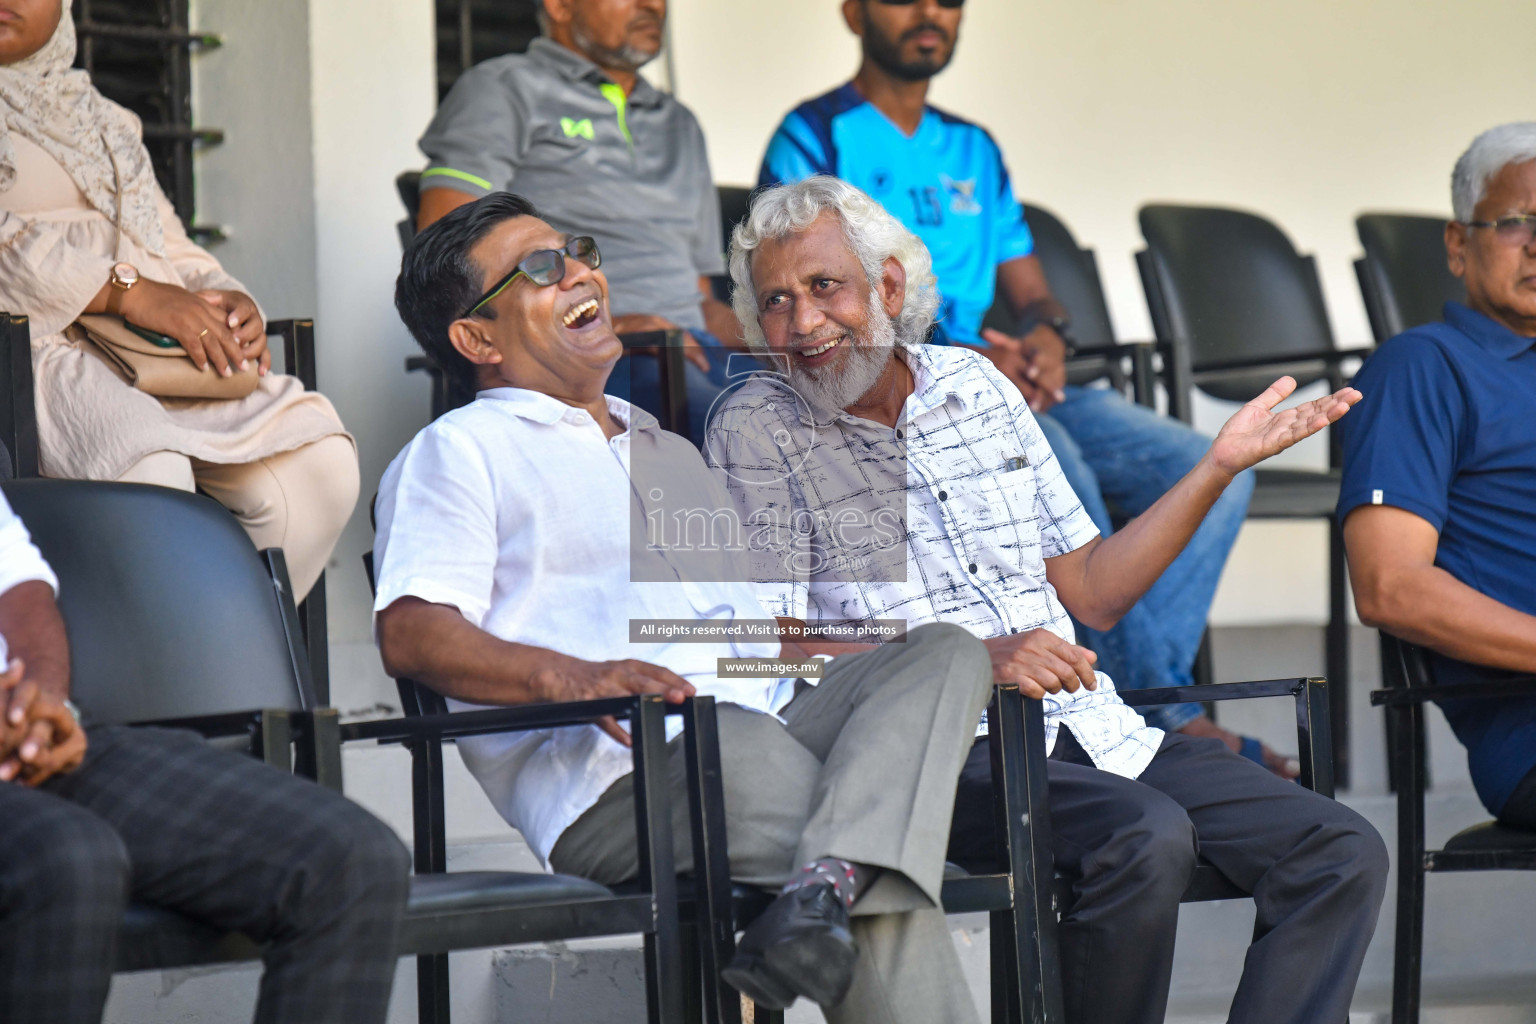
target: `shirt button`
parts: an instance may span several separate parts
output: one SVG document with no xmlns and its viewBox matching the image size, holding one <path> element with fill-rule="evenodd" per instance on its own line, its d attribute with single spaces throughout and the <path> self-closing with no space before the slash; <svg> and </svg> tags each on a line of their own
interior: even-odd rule
<svg viewBox="0 0 1536 1024">
<path fill-rule="evenodd" d="M 942 501 L 946 501 L 948 496 L 947 491 L 941 490 L 938 494 L 938 500 Z"/>
<path fill-rule="evenodd" d="M 896 431 L 896 437 L 899 439 L 904 439 L 904 434 L 902 430 L 898 429 Z"/>
<path fill-rule="evenodd" d="M 977 564 L 973 562 L 969 564 L 968 569 L 971 574 L 975 574 L 978 572 L 978 568 Z"/>
</svg>

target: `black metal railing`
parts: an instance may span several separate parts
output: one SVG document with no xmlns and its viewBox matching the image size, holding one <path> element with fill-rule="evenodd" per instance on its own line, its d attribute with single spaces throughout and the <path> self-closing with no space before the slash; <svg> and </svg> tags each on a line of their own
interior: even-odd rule
<svg viewBox="0 0 1536 1024">
<path fill-rule="evenodd" d="M 536 6 L 542 0 L 436 0 L 438 93 L 441 100 L 461 73 L 476 63 L 502 54 L 523 52 L 530 41 L 539 34 Z"/>
<path fill-rule="evenodd" d="M 192 236 L 200 240 L 221 237 L 221 229 L 193 224 L 195 203 L 193 157 L 196 148 L 222 142 L 223 131 L 194 125 L 192 105 L 191 59 L 194 52 L 218 47 L 223 41 L 217 34 L 192 31 L 189 26 L 189 0 L 72 0 L 78 40 L 76 65 L 86 70 L 102 93 L 135 113 L 143 121 L 145 141 L 159 182 Z"/>
</svg>

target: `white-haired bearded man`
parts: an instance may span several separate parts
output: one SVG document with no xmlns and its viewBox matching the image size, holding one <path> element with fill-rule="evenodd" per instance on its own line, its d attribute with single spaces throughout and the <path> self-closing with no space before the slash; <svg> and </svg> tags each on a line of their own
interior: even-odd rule
<svg viewBox="0 0 1536 1024">
<path fill-rule="evenodd" d="M 732 241 L 733 303 L 750 341 L 780 369 L 748 380 L 719 407 L 708 433 L 706 456 L 721 472 L 747 526 L 753 577 L 765 606 L 793 629 L 880 619 L 958 623 L 985 640 L 996 677 L 1045 702 L 1055 865 L 1073 880 L 1075 898 L 1060 922 L 1067 1017 L 1082 1024 L 1152 1024 L 1165 1016 L 1180 895 L 1200 854 L 1253 896 L 1259 912 L 1254 943 L 1231 1009 L 1233 1020 L 1307 1023 L 1344 1020 L 1382 898 L 1388 861 L 1381 838 L 1360 816 L 1235 754 L 1222 741 L 1153 729 L 1119 699 L 1092 652 L 1075 644 L 1071 617 L 1107 629 L 1172 563 L 1234 475 L 1342 417 L 1361 396 L 1352 389 L 1276 413 L 1296 383 L 1284 377 L 1227 422 L 1201 463 L 1149 510 L 1109 538 L 1101 537 L 1071 490 L 1021 393 L 978 352 L 922 344 L 939 299 L 923 243 L 865 194 L 836 178 L 816 177 L 761 193 Z M 962 773 L 949 857 L 973 868 L 995 861 L 986 744 L 977 742 Z M 857 644 L 805 641 L 807 651 L 839 656 L 861 649 Z"/>
</svg>

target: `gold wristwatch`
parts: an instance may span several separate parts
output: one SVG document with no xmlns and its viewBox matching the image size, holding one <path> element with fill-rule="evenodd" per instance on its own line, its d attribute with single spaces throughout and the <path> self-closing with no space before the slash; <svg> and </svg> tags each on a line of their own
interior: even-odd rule
<svg viewBox="0 0 1536 1024">
<path fill-rule="evenodd" d="M 122 297 L 141 280 L 139 272 L 131 263 L 119 262 L 112 266 L 109 276 L 110 289 L 106 303 L 106 311 L 112 315 L 120 312 Z"/>
</svg>

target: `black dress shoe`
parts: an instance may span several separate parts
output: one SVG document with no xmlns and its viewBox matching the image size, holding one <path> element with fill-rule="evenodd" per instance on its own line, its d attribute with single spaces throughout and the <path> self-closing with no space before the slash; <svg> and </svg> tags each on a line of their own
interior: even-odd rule
<svg viewBox="0 0 1536 1024">
<path fill-rule="evenodd" d="M 731 963 L 721 973 L 726 982 L 767 1009 L 785 1009 L 801 995 L 824 1007 L 840 1005 L 852 984 L 858 951 L 850 929 L 850 916 L 840 897 L 830 885 L 812 885 L 780 895 L 746 931 Z"/>
</svg>

